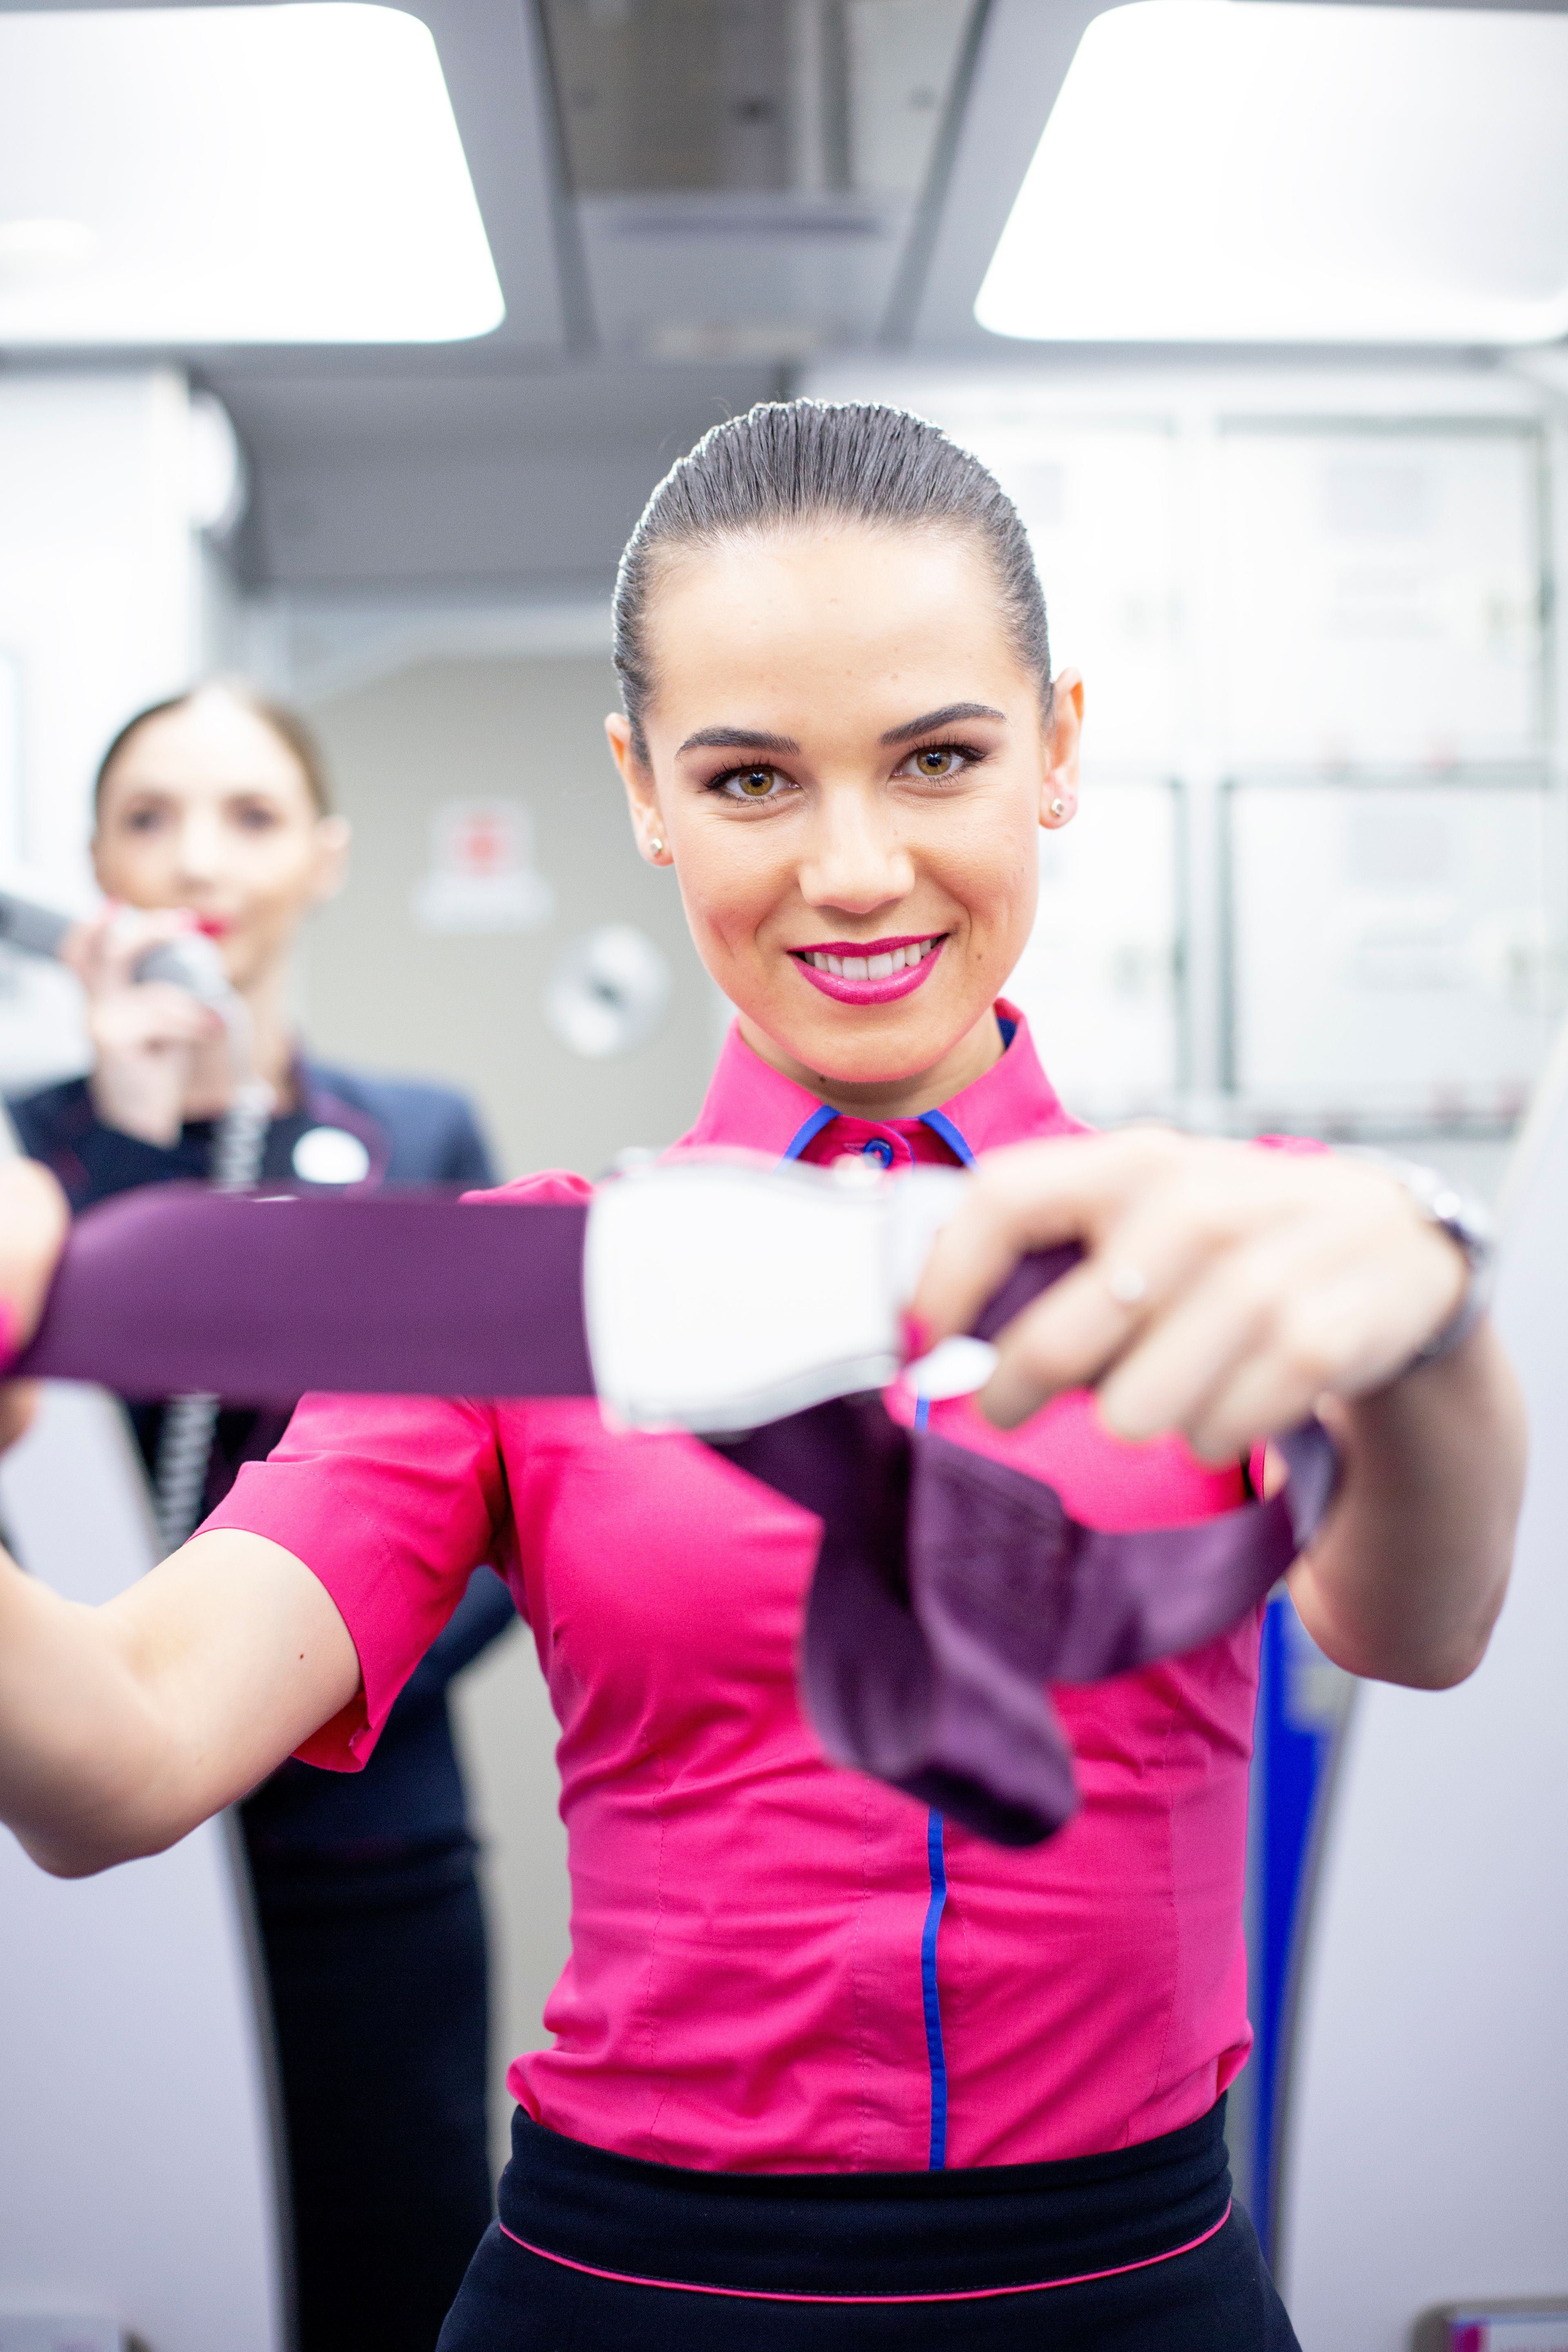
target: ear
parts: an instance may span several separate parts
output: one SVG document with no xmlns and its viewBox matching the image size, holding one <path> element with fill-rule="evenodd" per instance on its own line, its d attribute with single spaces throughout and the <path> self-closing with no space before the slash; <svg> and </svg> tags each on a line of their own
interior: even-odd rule
<svg viewBox="0 0 1568 2352">
<path fill-rule="evenodd" d="M 658 798 L 658 789 L 650 766 L 639 756 L 633 739 L 630 722 L 621 712 L 612 712 L 605 720 L 605 735 L 626 794 L 631 821 L 639 853 L 651 864 L 667 865 L 673 862 Z"/>
<path fill-rule="evenodd" d="M 1039 823 L 1053 830 L 1069 822 L 1077 811 L 1081 787 L 1080 753 L 1085 688 L 1079 672 L 1066 668 L 1053 682 L 1051 718 L 1042 731 L 1045 754 L 1042 772 Z"/>
<path fill-rule="evenodd" d="M 315 866 L 311 888 L 311 902 L 322 905 L 341 893 L 346 877 L 347 858 L 353 832 L 349 821 L 339 814 L 318 818 L 315 832 Z"/>
</svg>

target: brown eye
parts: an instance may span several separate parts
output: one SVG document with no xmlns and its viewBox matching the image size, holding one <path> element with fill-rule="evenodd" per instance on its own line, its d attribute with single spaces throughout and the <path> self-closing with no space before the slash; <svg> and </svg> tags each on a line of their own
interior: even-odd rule
<svg viewBox="0 0 1568 2352">
<path fill-rule="evenodd" d="M 935 746 L 926 748 L 914 754 L 912 762 L 915 772 L 924 777 L 940 780 L 957 773 L 962 755 L 952 747 Z"/>
<path fill-rule="evenodd" d="M 776 788 L 784 782 L 778 772 L 769 767 L 737 770 L 719 780 L 720 788 L 730 796 L 762 803 L 778 796 Z"/>
</svg>

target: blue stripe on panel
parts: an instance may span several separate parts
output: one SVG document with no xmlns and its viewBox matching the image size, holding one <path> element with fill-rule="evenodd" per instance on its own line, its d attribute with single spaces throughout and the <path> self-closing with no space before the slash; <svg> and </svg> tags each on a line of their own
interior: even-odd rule
<svg viewBox="0 0 1568 2352">
<path fill-rule="evenodd" d="M 831 1105 L 823 1104 L 818 1107 L 801 1126 L 782 1154 L 782 1161 L 797 1160 L 820 1132 L 839 1115 Z"/>
</svg>

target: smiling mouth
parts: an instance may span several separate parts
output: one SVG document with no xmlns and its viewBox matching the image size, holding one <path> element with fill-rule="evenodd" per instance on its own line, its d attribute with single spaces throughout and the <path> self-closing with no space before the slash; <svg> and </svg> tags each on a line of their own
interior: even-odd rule
<svg viewBox="0 0 1568 2352">
<path fill-rule="evenodd" d="M 930 935 L 904 940 L 870 942 L 858 949 L 836 943 L 832 948 L 791 950 L 797 960 L 819 971 L 851 981 L 876 981 L 917 967 L 941 945 L 943 935 Z"/>
<path fill-rule="evenodd" d="M 949 937 L 947 933 L 860 942 L 829 942 L 788 951 L 805 983 L 842 1005 L 864 1008 L 888 1004 L 922 987 L 934 971 Z"/>
</svg>

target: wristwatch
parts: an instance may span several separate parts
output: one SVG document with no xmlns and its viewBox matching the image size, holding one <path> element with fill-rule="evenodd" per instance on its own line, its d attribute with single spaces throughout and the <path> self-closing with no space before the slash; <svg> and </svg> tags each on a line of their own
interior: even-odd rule
<svg viewBox="0 0 1568 2352">
<path fill-rule="evenodd" d="M 1426 1219 L 1456 1244 L 1466 1259 L 1469 1277 L 1454 1315 L 1412 1359 L 1410 1368 L 1434 1362 L 1454 1351 L 1468 1335 L 1489 1305 L 1495 1280 L 1496 1236 L 1494 1222 L 1483 1202 L 1460 1192 L 1437 1170 L 1371 1149 L 1363 1149 L 1354 1154 L 1382 1170 L 1400 1184 Z"/>
</svg>

